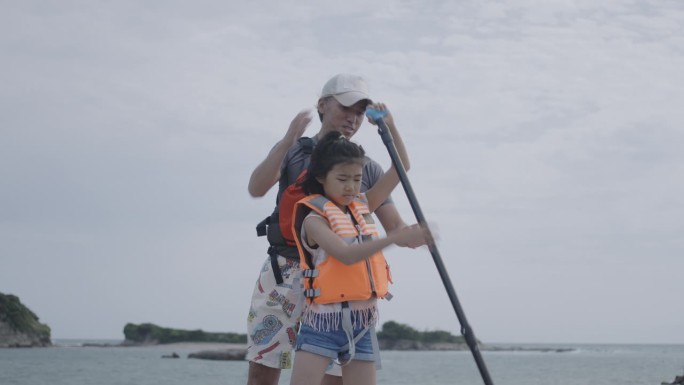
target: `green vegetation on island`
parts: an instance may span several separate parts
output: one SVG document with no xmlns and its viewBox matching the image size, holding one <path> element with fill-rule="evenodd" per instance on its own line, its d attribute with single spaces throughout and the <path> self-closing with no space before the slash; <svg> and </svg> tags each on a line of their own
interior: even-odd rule
<svg viewBox="0 0 684 385">
<path fill-rule="evenodd" d="M 381 340 L 404 340 L 417 341 L 425 343 L 465 343 L 465 340 L 463 336 L 456 336 L 446 331 L 437 330 L 421 332 L 407 325 L 398 323 L 394 321 L 388 321 L 383 324 L 381 331 L 377 333 L 378 339 Z"/>
<path fill-rule="evenodd" d="M 401 324 L 394 321 L 387 321 L 382 326 L 382 330 L 377 335 L 381 348 L 389 350 L 428 350 L 437 349 L 444 350 L 463 349 L 467 348 L 464 337 L 454 335 L 446 331 L 437 330 L 429 331 L 419 331 L 405 324 Z M 248 341 L 246 334 L 232 333 L 212 333 L 199 330 L 185 330 L 161 327 L 151 323 L 135 324 L 129 323 L 124 326 L 125 345 L 163 344 L 185 342 L 203 342 L 244 344 Z"/>
<path fill-rule="evenodd" d="M 18 297 L 14 295 L 0 293 L 0 347 L 18 347 L 41 346 L 51 346 L 51 331 L 49 326 L 39 322 L 38 316 L 24 305 L 23 305 Z"/>
<path fill-rule="evenodd" d="M 183 342 L 203 342 L 226 343 L 238 343 L 243 344 L 247 342 L 247 338 L 246 334 L 205 332 L 201 330 L 184 330 L 161 327 L 150 323 L 137 324 L 127 323 L 124 328 L 124 334 L 127 344 L 163 344 Z"/>
<path fill-rule="evenodd" d="M 381 330 L 377 334 L 378 339 L 381 349 L 392 350 L 431 350 L 436 349 L 445 350 L 466 349 L 467 345 L 464 336 L 456 336 L 446 331 L 437 330 L 431 331 L 419 331 L 405 324 L 401 324 L 394 321 L 388 321 L 383 324 Z"/>
</svg>

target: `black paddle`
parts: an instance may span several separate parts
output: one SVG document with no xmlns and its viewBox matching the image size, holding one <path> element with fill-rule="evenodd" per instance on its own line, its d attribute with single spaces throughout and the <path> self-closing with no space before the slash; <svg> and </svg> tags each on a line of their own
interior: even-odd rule
<svg viewBox="0 0 684 385">
<path fill-rule="evenodd" d="M 461 333 L 464 337 L 470 349 L 475 360 L 485 385 L 493 385 L 488 371 L 477 344 L 477 340 L 461 306 L 438 250 L 434 242 L 430 242 L 429 249 L 461 326 Z M 400 180 L 417 220 L 421 225 L 426 226 L 426 221 L 412 188 L 398 154 L 391 135 L 388 128 L 382 118 L 386 112 L 368 108 L 366 115 L 378 124 L 378 132 L 387 148 L 393 164 L 398 174 Z"/>
</svg>

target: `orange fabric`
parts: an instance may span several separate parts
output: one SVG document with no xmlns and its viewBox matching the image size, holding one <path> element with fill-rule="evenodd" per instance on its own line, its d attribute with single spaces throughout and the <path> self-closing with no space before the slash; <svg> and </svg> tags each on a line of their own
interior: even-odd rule
<svg viewBox="0 0 684 385">
<path fill-rule="evenodd" d="M 357 239 L 361 236 L 369 236 L 375 239 L 378 235 L 377 228 L 370 214 L 363 195 L 350 204 L 348 208 L 356 221 L 360 230 L 360 234 L 353 222 L 332 202 L 320 195 L 311 195 L 297 202 L 294 209 L 294 218 L 292 231 L 296 234 L 295 239 L 300 256 L 300 268 L 305 269 L 318 269 L 318 276 L 314 278 L 303 278 L 305 289 L 320 289 L 320 294 L 312 299 L 315 303 L 325 304 L 356 300 L 364 300 L 376 296 L 383 299 L 388 293 L 388 288 L 391 278 L 389 267 L 381 251 L 368 258 L 350 265 L 346 265 L 333 256 L 329 256 L 321 263 L 314 267 L 310 265 L 311 257 L 301 244 L 301 225 L 306 215 L 312 210 L 327 219 L 332 230 L 350 244 L 353 238 Z"/>
<path fill-rule="evenodd" d="M 288 246 L 295 246 L 294 236 L 295 238 L 292 228 L 293 217 L 292 219 L 293 208 L 298 201 L 306 196 L 301 185 L 305 178 L 306 170 L 304 170 L 298 177 L 295 183 L 288 186 L 282 193 L 279 203 L 279 227 L 283 238 Z"/>
</svg>

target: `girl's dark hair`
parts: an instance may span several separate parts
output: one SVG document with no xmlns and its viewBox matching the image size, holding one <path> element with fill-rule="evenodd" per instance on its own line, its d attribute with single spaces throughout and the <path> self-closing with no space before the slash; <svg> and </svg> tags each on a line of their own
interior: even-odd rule
<svg viewBox="0 0 684 385">
<path fill-rule="evenodd" d="M 324 194 L 323 187 L 316 178 L 324 178 L 331 169 L 337 164 L 350 163 L 359 163 L 363 165 L 365 162 L 365 153 L 362 147 L 350 141 L 338 132 L 334 131 L 325 135 L 316 145 L 312 153 L 310 162 L 305 179 L 302 183 L 302 188 L 307 195 L 314 194 Z"/>
</svg>

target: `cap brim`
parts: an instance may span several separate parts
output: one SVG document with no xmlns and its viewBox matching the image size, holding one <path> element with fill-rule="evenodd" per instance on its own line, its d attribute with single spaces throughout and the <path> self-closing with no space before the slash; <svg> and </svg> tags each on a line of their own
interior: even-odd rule
<svg viewBox="0 0 684 385">
<path fill-rule="evenodd" d="M 333 96 L 338 102 L 344 106 L 349 107 L 353 105 L 362 100 L 367 100 L 370 104 L 372 101 L 366 93 L 355 91 L 351 91 L 343 93 L 334 95 Z"/>
</svg>

